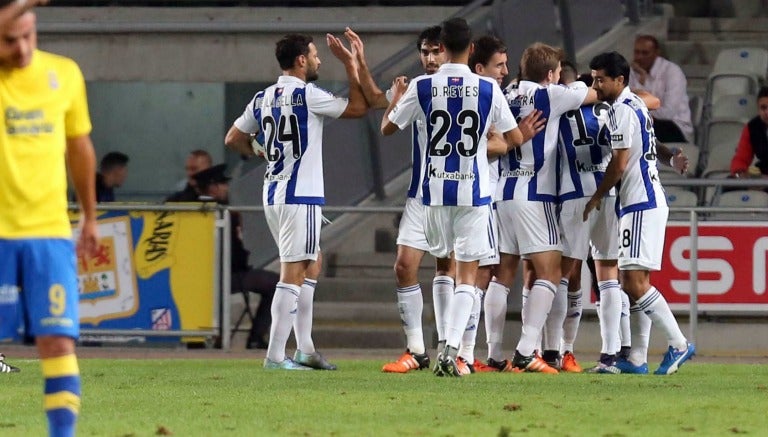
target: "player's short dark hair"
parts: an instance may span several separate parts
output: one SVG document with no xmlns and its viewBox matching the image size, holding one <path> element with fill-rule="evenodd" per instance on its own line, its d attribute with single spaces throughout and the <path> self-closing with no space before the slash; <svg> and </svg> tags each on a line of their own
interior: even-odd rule
<svg viewBox="0 0 768 437">
<path fill-rule="evenodd" d="M 275 54 L 281 69 L 286 70 L 293 68 L 296 58 L 301 55 L 307 56 L 309 52 L 309 44 L 313 42 L 313 38 L 309 35 L 301 34 L 288 34 L 276 43 Z"/>
<path fill-rule="evenodd" d="M 761 98 L 768 97 L 768 86 L 762 86 L 758 92 L 757 97 L 758 101 Z"/>
<path fill-rule="evenodd" d="M 520 63 L 523 79 L 538 83 L 544 81 L 547 77 L 549 71 L 555 71 L 558 65 L 565 57 L 562 49 L 553 47 L 539 42 L 535 42 L 524 50 Z"/>
<path fill-rule="evenodd" d="M 448 52 L 453 53 L 459 53 L 463 52 L 469 48 L 472 38 L 472 32 L 467 22 L 464 18 L 456 17 L 445 21 L 441 24 L 442 29 L 440 33 L 440 41 Z"/>
<path fill-rule="evenodd" d="M 119 152 L 109 152 L 101 159 L 99 168 L 101 172 L 109 171 L 115 168 L 124 167 L 128 164 L 130 158 L 126 154 Z"/>
<path fill-rule="evenodd" d="M 469 59 L 469 64 L 470 68 L 474 73 L 474 69 L 477 64 L 485 66 L 496 53 L 507 53 L 507 48 L 502 40 L 492 35 L 484 35 L 474 41 L 474 49 Z"/>
<path fill-rule="evenodd" d="M 630 67 L 626 59 L 619 53 L 615 51 L 599 54 L 593 58 L 590 63 L 590 68 L 593 70 L 603 70 L 606 76 L 615 79 L 620 76 L 624 76 L 624 84 L 628 85 L 629 81 Z"/>
<path fill-rule="evenodd" d="M 431 45 L 437 45 L 440 43 L 440 39 L 441 27 L 438 25 L 432 26 L 425 29 L 421 32 L 416 43 L 417 52 L 421 50 L 421 45 L 425 43 Z"/>
<path fill-rule="evenodd" d="M 589 87 L 591 87 L 593 83 L 594 80 L 590 73 L 583 73 L 578 76 L 577 81 L 580 81 L 584 83 Z"/>
</svg>

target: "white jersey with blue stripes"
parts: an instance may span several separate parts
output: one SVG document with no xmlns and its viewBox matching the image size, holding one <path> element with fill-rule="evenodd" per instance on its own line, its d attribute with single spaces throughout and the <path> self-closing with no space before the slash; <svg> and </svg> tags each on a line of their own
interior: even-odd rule
<svg viewBox="0 0 768 437">
<path fill-rule="evenodd" d="M 234 124 L 236 128 L 245 133 L 257 133 L 257 140 L 265 146 L 268 164 L 264 178 L 263 201 L 265 205 L 288 204 L 324 204 L 324 185 L 322 159 L 323 122 L 325 117 L 339 118 L 346 108 L 349 100 L 337 97 L 311 83 L 306 83 L 295 76 L 279 76 L 277 83 L 257 93 Z"/>
<path fill-rule="evenodd" d="M 619 217 L 631 212 L 667 206 L 663 189 L 659 179 L 657 165 L 656 140 L 651 119 L 646 104 L 626 86 L 608 111 L 608 126 L 612 149 L 629 149 L 628 163 L 621 179 L 619 191 Z"/>
<path fill-rule="evenodd" d="M 608 164 L 611 158 L 611 150 L 607 124 L 610 105 L 603 102 L 582 106 L 578 109 L 566 112 L 560 119 L 560 168 L 559 197 L 561 202 L 568 200 L 592 196 L 603 179 Z M 576 87 L 586 87 L 582 82 L 574 82 Z M 615 189 L 611 188 L 610 196 L 615 196 Z"/>
<path fill-rule="evenodd" d="M 422 199 L 422 187 L 424 168 L 425 145 L 427 144 L 427 139 L 426 123 L 424 118 L 418 118 L 412 123 L 411 128 L 412 158 L 412 170 L 411 179 L 408 186 L 407 197 L 409 198 Z M 392 98 L 392 94 L 391 90 L 387 90 L 385 94 L 387 101 L 391 102 Z"/>
<path fill-rule="evenodd" d="M 508 107 L 501 90 L 495 81 L 472 73 L 466 65 L 446 63 L 434 74 L 420 76 L 411 81 L 407 90 L 388 116 L 390 121 L 401 129 L 418 120 L 423 120 L 426 128 L 427 147 L 422 156 L 424 160 L 422 190 L 423 204 L 428 205 L 467 206 L 488 205 L 492 200 L 489 182 L 489 169 L 487 157 L 487 132 L 492 124 L 502 133 L 516 128 L 517 124 Z"/>
<path fill-rule="evenodd" d="M 570 88 L 557 84 L 542 85 L 525 80 L 513 87 L 508 87 L 506 95 L 511 110 L 518 121 L 537 109 L 543 112 L 542 117 L 546 119 L 545 129 L 538 133 L 530 140 L 501 158 L 501 172 L 497 192 L 497 201 L 516 199 L 552 202 L 557 201 L 557 181 L 559 170 L 557 159 L 557 149 L 559 134 L 559 124 L 560 116 L 570 110 L 578 109 L 584 101 L 588 91 L 586 88 Z"/>
</svg>

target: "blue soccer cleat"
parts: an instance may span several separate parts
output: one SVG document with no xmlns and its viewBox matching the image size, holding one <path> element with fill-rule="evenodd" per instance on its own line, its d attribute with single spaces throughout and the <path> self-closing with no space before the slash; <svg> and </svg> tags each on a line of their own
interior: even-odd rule
<svg viewBox="0 0 768 437">
<path fill-rule="evenodd" d="M 263 365 L 265 369 L 293 370 L 314 370 L 310 367 L 308 367 L 295 362 L 289 358 L 286 357 L 283 361 L 274 361 L 266 357 Z"/>
<path fill-rule="evenodd" d="M 647 363 L 643 363 L 640 365 L 636 365 L 627 359 L 623 358 L 618 358 L 614 364 L 610 367 L 617 369 L 622 374 L 648 374 L 649 372 Z M 608 373 L 614 373 L 613 371 Z"/>
<path fill-rule="evenodd" d="M 685 349 L 679 350 L 669 346 L 668 350 L 663 359 L 658 369 L 653 373 L 657 375 L 667 375 L 675 373 L 681 365 L 695 354 L 695 346 L 691 343 L 687 343 L 687 347 Z"/>
</svg>

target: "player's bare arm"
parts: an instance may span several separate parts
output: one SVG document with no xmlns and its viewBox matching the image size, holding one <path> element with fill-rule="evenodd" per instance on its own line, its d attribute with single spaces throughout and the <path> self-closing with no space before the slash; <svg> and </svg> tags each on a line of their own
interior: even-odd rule
<svg viewBox="0 0 768 437">
<path fill-rule="evenodd" d="M 595 103 L 599 101 L 598 96 L 597 98 L 597 93 L 594 88 L 591 87 L 587 89 L 587 93 L 581 105 L 585 105 Z"/>
<path fill-rule="evenodd" d="M 255 155 L 255 153 L 251 144 L 251 134 L 240 131 L 237 127 L 233 125 L 230 128 L 225 137 L 225 145 L 232 150 L 243 156 L 249 157 Z"/>
<path fill-rule="evenodd" d="M 346 71 L 349 84 L 349 100 L 346 108 L 339 118 L 360 118 L 367 112 L 368 106 L 360 84 L 358 72 L 357 63 L 355 59 L 356 55 L 342 43 L 340 39 L 330 34 L 326 34 L 326 41 L 333 55 L 343 63 Z"/>
<path fill-rule="evenodd" d="M 389 120 L 388 116 L 407 89 L 407 79 L 405 76 L 401 76 L 394 79 L 391 89 L 392 93 L 392 100 L 388 106 L 383 116 L 381 124 L 381 133 L 384 135 L 390 135 L 394 133 L 399 129 L 397 125 Z"/>
<path fill-rule="evenodd" d="M 7 0 L 0 0 L 0 26 L 0 30 L 2 30 L 16 18 L 25 12 L 36 6 L 47 4 L 49 0 L 15 0 L 11 1 Z"/>
<path fill-rule="evenodd" d="M 689 162 L 688 158 L 681 149 L 667 147 L 665 144 L 657 141 L 656 145 L 657 159 L 661 162 L 673 168 L 682 175 L 688 171 L 689 166 Z"/>
<path fill-rule="evenodd" d="M 646 106 L 649 110 L 653 110 L 657 109 L 661 107 L 661 100 L 649 92 L 645 90 L 630 90 L 635 94 L 644 102 Z"/>
<path fill-rule="evenodd" d="M 81 209 L 81 231 L 77 245 L 78 254 L 94 255 L 97 249 L 98 239 L 96 216 L 96 204 L 95 181 L 93 176 L 96 172 L 96 160 L 93 145 L 89 134 L 76 137 L 67 138 L 66 158 L 70 173 Z"/>
<path fill-rule="evenodd" d="M 600 210 L 600 203 L 605 196 L 621 179 L 627 167 L 629 156 L 629 149 L 615 149 L 612 153 L 612 157 L 606 169 L 604 177 L 597 189 L 586 205 L 583 215 L 583 220 L 587 221 L 590 212 L 594 209 Z"/>
<path fill-rule="evenodd" d="M 370 72 L 364 53 L 364 45 L 361 38 L 351 28 L 346 28 L 344 35 L 349 42 L 354 54 L 355 52 L 359 78 L 363 93 L 368 104 L 371 108 L 378 109 L 386 109 L 389 103 L 384 92 L 377 86 Z"/>
</svg>

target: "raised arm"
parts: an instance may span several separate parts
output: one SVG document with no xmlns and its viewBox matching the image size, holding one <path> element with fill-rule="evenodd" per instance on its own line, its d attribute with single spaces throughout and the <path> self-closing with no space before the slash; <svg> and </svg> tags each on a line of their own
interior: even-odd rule
<svg viewBox="0 0 768 437">
<path fill-rule="evenodd" d="M 350 28 L 346 28 L 345 35 L 352 48 L 352 52 L 356 54 L 356 59 L 359 79 L 364 96 L 369 106 L 376 109 L 384 109 L 388 107 L 389 103 L 386 97 L 386 93 L 377 86 L 369 70 L 364 53 L 364 45 L 360 37 Z"/>
<path fill-rule="evenodd" d="M 367 112 L 368 106 L 361 87 L 354 54 L 344 46 L 340 39 L 330 34 L 326 34 L 326 41 L 331 51 L 344 65 L 349 84 L 349 100 L 346 108 L 339 118 L 360 118 Z"/>
<path fill-rule="evenodd" d="M 630 90 L 635 94 L 644 102 L 646 106 L 649 110 L 653 110 L 657 109 L 661 107 L 661 100 L 646 90 L 639 89 L 637 90 Z"/>
<path fill-rule="evenodd" d="M 5 30 L 6 26 L 10 25 L 13 20 L 25 12 L 36 6 L 47 4 L 49 0 L 17 0 L 15 1 L 0 1 L 0 4 L 5 3 L 5 5 L 0 8 L 0 30 Z"/>
<path fill-rule="evenodd" d="M 393 122 L 389 119 L 389 115 L 400 100 L 403 95 L 406 91 L 408 86 L 407 83 L 407 79 L 405 76 L 401 76 L 394 79 L 391 89 L 392 93 L 392 100 L 389 104 L 383 116 L 380 129 L 382 134 L 386 136 L 394 133 L 399 129 L 398 125 Z"/>
</svg>

